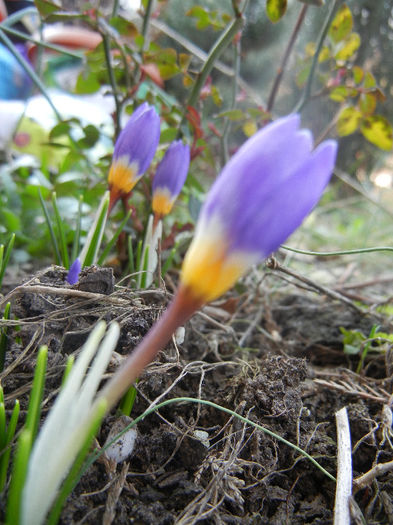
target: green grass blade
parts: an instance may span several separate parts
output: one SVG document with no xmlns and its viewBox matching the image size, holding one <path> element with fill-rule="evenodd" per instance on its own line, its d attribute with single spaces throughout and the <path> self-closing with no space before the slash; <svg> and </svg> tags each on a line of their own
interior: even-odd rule
<svg viewBox="0 0 393 525">
<path fill-rule="evenodd" d="M 137 271 L 140 271 L 142 254 L 143 245 L 143 241 L 141 240 L 139 240 L 137 245 L 136 260 L 135 266 L 136 266 Z M 138 279 L 139 281 L 139 278 Z"/>
<path fill-rule="evenodd" d="M 5 441 L 4 450 L 0 458 L 0 492 L 2 492 L 6 484 L 9 461 L 11 453 L 11 443 L 14 438 L 20 411 L 20 405 L 18 400 L 16 400 L 14 406 L 9 423 L 7 428 Z"/>
<path fill-rule="evenodd" d="M 38 189 L 38 193 L 40 201 L 48 228 L 52 243 L 54 252 L 55 260 L 55 264 L 60 265 L 61 263 L 61 258 L 58 243 L 53 229 L 49 215 L 48 210 L 42 196 L 42 194 L 39 188 Z"/>
<path fill-rule="evenodd" d="M 32 444 L 32 434 L 30 430 L 25 427 L 21 432 L 18 440 L 13 463 L 12 475 L 8 497 L 8 502 L 6 512 L 6 525 L 15 525 L 20 523 L 21 505 L 21 496 L 26 476 L 28 466 L 28 462 Z"/>
<path fill-rule="evenodd" d="M 35 368 L 33 383 L 31 391 L 26 419 L 25 428 L 30 431 L 32 441 L 33 441 L 37 432 L 40 418 L 41 408 L 41 404 L 43 396 L 45 381 L 45 374 L 46 370 L 48 349 L 47 346 L 41 346 L 38 352 L 37 361 Z"/>
<path fill-rule="evenodd" d="M 0 329 L 0 372 L 3 371 L 4 367 L 8 338 L 7 336 L 8 328 L 9 327 L 5 326 L 1 328 Z M 12 303 L 8 302 L 5 307 L 4 313 L 3 316 L 3 320 L 8 320 L 10 317 L 10 310 L 11 304 Z"/>
<path fill-rule="evenodd" d="M 7 266 L 9 261 L 14 244 L 15 240 L 15 233 L 13 233 L 9 241 L 4 254 L 4 246 L 2 245 L 1 255 L 0 260 L 0 288 L 1 288 L 4 275 Z"/>
<path fill-rule="evenodd" d="M 0 402 L 0 455 L 4 449 L 6 441 L 6 418 L 5 407 L 4 402 Z"/>
<path fill-rule="evenodd" d="M 135 264 L 133 248 L 131 235 L 130 234 L 127 238 L 128 259 L 129 271 L 130 274 L 133 274 L 135 271 Z"/>
<path fill-rule="evenodd" d="M 141 287 L 142 289 L 146 288 L 147 275 L 148 271 L 149 255 L 149 251 L 150 247 L 151 246 L 147 245 L 145 251 L 143 261 L 143 265 L 141 277 Z"/>
<path fill-rule="evenodd" d="M 70 471 L 61 488 L 56 501 L 50 513 L 47 521 L 47 525 L 57 525 L 61 511 L 68 496 L 76 485 L 80 478 L 80 472 L 87 456 L 94 438 L 99 429 L 107 408 L 107 404 L 105 400 L 102 400 L 97 407 L 95 416 L 93 418 L 85 441 Z"/>
<path fill-rule="evenodd" d="M 119 408 L 122 414 L 127 415 L 125 416 L 130 416 L 132 409 L 134 405 L 137 394 L 137 390 L 133 384 L 124 395 L 120 403 Z M 137 380 L 134 382 L 136 383 L 139 381 Z"/>
<path fill-rule="evenodd" d="M 66 269 L 69 269 L 69 259 L 67 249 L 66 237 L 64 228 L 64 224 L 61 218 L 58 208 L 57 203 L 56 195 L 55 191 L 52 195 L 52 202 L 57 228 L 58 233 L 60 241 L 60 248 L 61 258 L 63 265 Z"/>
<path fill-rule="evenodd" d="M 101 256 L 99 257 L 98 262 L 99 265 L 103 264 L 110 251 L 116 242 L 118 238 L 122 232 L 131 214 L 132 210 L 129 210 L 117 229 L 112 238 L 107 245 L 104 250 Z"/>
<path fill-rule="evenodd" d="M 178 247 L 176 244 L 171 250 L 163 266 L 162 265 L 161 275 L 162 279 L 170 268 L 171 268 L 175 254 L 176 254 Z"/>
<path fill-rule="evenodd" d="M 84 247 L 79 257 L 83 266 L 90 266 L 96 262 L 97 256 L 102 240 L 106 224 L 107 216 L 107 212 L 109 204 L 109 192 L 107 191 L 102 199 L 94 221 L 91 227 Z"/>
<path fill-rule="evenodd" d="M 80 238 L 81 224 L 82 212 L 83 196 L 80 196 L 78 206 L 78 211 L 76 221 L 76 226 L 73 244 L 72 251 L 71 260 L 74 261 L 78 256 L 80 249 Z"/>
</svg>

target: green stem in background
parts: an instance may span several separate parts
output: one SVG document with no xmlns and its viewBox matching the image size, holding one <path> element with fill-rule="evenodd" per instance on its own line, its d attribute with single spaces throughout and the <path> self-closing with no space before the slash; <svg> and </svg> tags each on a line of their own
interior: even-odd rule
<svg viewBox="0 0 393 525">
<path fill-rule="evenodd" d="M 78 205 L 78 211 L 76 219 L 76 225 L 74 237 L 72 250 L 71 257 L 71 261 L 75 261 L 77 257 L 80 250 L 80 239 L 81 225 L 82 211 L 83 197 L 84 196 L 80 195 Z"/>
<path fill-rule="evenodd" d="M 239 38 L 234 44 L 233 48 L 234 52 L 234 75 L 232 81 L 231 99 L 230 104 L 229 110 L 232 110 L 236 108 L 236 100 L 238 89 L 238 80 L 240 72 L 241 58 L 241 39 Z M 225 119 L 221 141 L 221 166 L 223 166 L 227 163 L 229 158 L 228 147 L 228 137 L 230 132 L 231 126 L 231 121 L 227 116 Z"/>
<path fill-rule="evenodd" d="M 215 63 L 223 52 L 228 46 L 230 44 L 237 33 L 242 27 L 245 19 L 239 14 L 227 27 L 226 29 L 218 39 L 211 49 L 201 70 L 197 76 L 193 87 L 185 106 L 179 128 L 178 136 L 181 136 L 181 129 L 186 119 L 187 109 L 189 106 L 194 107 L 196 104 L 200 94 L 200 92 L 204 85 Z M 247 2 L 246 2 L 243 9 L 245 9 Z"/>
<path fill-rule="evenodd" d="M 134 405 L 137 394 L 137 390 L 135 386 L 133 385 L 132 385 L 125 394 L 122 399 L 119 405 L 119 409 L 121 413 L 127 416 L 130 416 L 132 409 Z M 134 382 L 136 383 L 139 381 L 137 380 Z"/>
<path fill-rule="evenodd" d="M 331 2 L 330 9 L 326 18 L 317 42 L 315 54 L 314 54 L 310 70 L 304 90 L 302 95 L 298 103 L 295 107 L 292 112 L 301 112 L 301 111 L 307 102 L 310 97 L 314 74 L 315 72 L 319 57 L 325 39 L 331 24 L 338 9 L 340 5 L 345 0 L 332 0 Z"/>
<path fill-rule="evenodd" d="M 149 44 L 147 36 L 148 36 L 148 32 L 150 21 L 154 0 L 148 0 L 143 20 L 142 31 L 143 41 L 142 52 L 146 51 L 149 46 L 147 45 Z"/>
<path fill-rule="evenodd" d="M 7 17 L 6 19 L 2 21 L 1 26 L 11 26 L 16 23 L 20 21 L 26 16 L 33 15 L 37 15 L 38 13 L 36 7 L 28 7 L 23 9 L 22 9 L 8 16 Z"/>
<path fill-rule="evenodd" d="M 111 60 L 111 55 L 110 42 L 109 38 L 107 34 L 101 33 L 103 40 L 105 59 L 111 86 L 115 103 L 115 138 L 117 138 L 120 131 L 121 104 L 118 97 L 117 86 Z"/>
<path fill-rule="evenodd" d="M 287 63 L 304 20 L 306 13 L 308 9 L 308 5 L 304 4 L 302 7 L 295 25 L 286 48 L 280 64 L 278 68 L 268 100 L 266 109 L 268 113 L 272 111 L 279 88 Z"/>
<path fill-rule="evenodd" d="M 38 40 L 29 35 L 16 30 L 7 26 L 2 23 L 0 24 L 0 28 L 6 33 L 27 41 L 32 43 L 68 56 L 79 59 L 82 59 L 83 55 L 82 53 L 78 53 L 57 45 Z"/>
<path fill-rule="evenodd" d="M 52 202 L 58 234 L 60 241 L 60 248 L 62 265 L 67 269 L 69 269 L 69 259 L 67 250 L 67 246 L 66 237 L 64 229 L 64 224 L 60 215 L 59 210 L 57 204 L 56 194 L 57 193 L 53 192 L 52 197 Z"/>
<path fill-rule="evenodd" d="M 8 49 L 18 62 L 28 75 L 47 101 L 59 121 L 63 120 L 60 114 L 53 103 L 48 93 L 46 88 L 27 60 L 20 54 L 18 50 L 12 42 L 0 27 L 0 39 L 3 43 Z"/>
<path fill-rule="evenodd" d="M 114 0 L 113 5 L 112 14 L 112 18 L 116 17 L 118 14 L 119 4 L 119 0 Z"/>
<path fill-rule="evenodd" d="M 376 252 L 387 251 L 393 252 L 393 247 L 384 246 L 376 247 L 364 248 L 345 250 L 340 251 L 324 252 L 320 252 L 303 250 L 290 247 L 286 245 L 281 245 L 281 248 L 297 253 L 306 255 L 317 256 L 338 256 L 345 255 L 360 254 Z"/>
<path fill-rule="evenodd" d="M 123 434 L 136 425 L 147 416 L 170 404 L 183 402 L 190 403 L 196 403 L 214 408 L 231 416 L 259 430 L 273 438 L 283 443 L 296 451 L 308 459 L 312 463 L 332 481 L 336 481 L 335 477 L 331 474 L 323 467 L 308 453 L 296 445 L 277 434 L 241 415 L 229 409 L 207 400 L 199 399 L 188 397 L 180 397 L 167 400 L 149 408 L 139 416 L 125 428 L 110 442 L 106 444 L 106 448 L 110 446 L 118 440 Z M 80 473 L 79 480 L 83 475 L 99 456 L 104 450 L 104 448 L 93 454 L 85 465 Z"/>
<path fill-rule="evenodd" d="M 56 264 L 59 265 L 61 264 L 61 258 L 59 248 L 57 241 L 51 222 L 47 208 L 42 196 L 42 194 L 40 188 L 38 188 L 38 194 L 48 228 L 52 243 L 54 251 L 55 261 Z"/>
</svg>

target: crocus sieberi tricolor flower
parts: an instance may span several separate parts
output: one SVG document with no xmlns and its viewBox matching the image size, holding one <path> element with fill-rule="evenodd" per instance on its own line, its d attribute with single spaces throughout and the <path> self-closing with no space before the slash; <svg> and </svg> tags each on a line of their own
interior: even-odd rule
<svg viewBox="0 0 393 525">
<path fill-rule="evenodd" d="M 330 179 L 335 163 L 337 143 L 328 139 L 313 150 L 313 138 L 310 131 L 300 129 L 300 115 L 293 114 L 280 119 L 260 130 L 245 143 L 226 165 L 213 185 L 201 210 L 194 239 L 185 257 L 182 269 L 179 287 L 174 298 L 163 315 L 103 389 L 101 396 L 112 406 L 170 339 L 175 330 L 186 321 L 198 308 L 222 295 L 253 265 L 261 261 L 275 251 L 300 224 L 317 203 Z"/>
<path fill-rule="evenodd" d="M 115 203 L 120 199 L 126 200 L 132 190 L 149 166 L 153 158 L 159 142 L 160 132 L 160 119 L 155 109 L 144 102 L 132 115 L 124 128 L 119 135 L 115 145 L 112 162 L 109 173 L 108 182 L 110 193 L 110 202 L 108 212 L 109 214 Z"/>
<path fill-rule="evenodd" d="M 170 212 L 186 180 L 190 162 L 190 150 L 188 145 L 184 145 L 179 139 L 170 145 L 163 158 L 158 166 L 153 180 L 152 189 L 152 207 L 156 222 Z"/>
</svg>

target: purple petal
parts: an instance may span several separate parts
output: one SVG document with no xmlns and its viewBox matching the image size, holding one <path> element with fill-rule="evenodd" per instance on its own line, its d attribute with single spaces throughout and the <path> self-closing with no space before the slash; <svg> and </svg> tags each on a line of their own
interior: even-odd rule
<svg viewBox="0 0 393 525">
<path fill-rule="evenodd" d="M 239 216 L 237 221 L 232 224 L 232 229 L 228 230 L 230 235 L 231 250 L 252 251 L 258 251 L 261 259 L 266 257 L 278 248 L 301 224 L 317 203 L 330 179 L 334 166 L 336 156 L 337 146 L 336 141 L 327 141 L 322 143 L 296 172 L 287 180 L 283 181 L 267 195 L 263 202 L 254 201 L 249 207 L 244 209 L 244 213 Z"/>
<path fill-rule="evenodd" d="M 67 275 L 66 280 L 70 285 L 74 285 L 78 282 L 79 276 L 81 269 L 81 262 L 79 258 L 76 258 L 74 262 L 72 264 Z"/>
<path fill-rule="evenodd" d="M 160 119 L 155 109 L 144 102 L 133 114 L 120 134 L 116 142 L 113 156 L 114 162 L 122 157 L 126 157 L 129 165 L 135 161 L 138 165 L 138 175 L 142 175 L 146 170 L 150 164 L 153 158 L 159 142 L 160 132 Z"/>
<path fill-rule="evenodd" d="M 186 180 L 190 162 L 190 150 L 188 145 L 185 145 L 179 140 L 173 142 L 169 147 L 157 168 L 157 170 L 153 180 L 153 195 L 158 188 L 163 189 L 168 189 L 172 197 L 176 198 L 179 194 Z"/>
</svg>

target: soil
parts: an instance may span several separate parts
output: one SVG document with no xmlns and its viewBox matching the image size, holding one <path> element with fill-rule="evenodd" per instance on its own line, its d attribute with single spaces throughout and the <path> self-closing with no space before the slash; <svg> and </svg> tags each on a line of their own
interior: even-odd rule
<svg viewBox="0 0 393 525">
<path fill-rule="evenodd" d="M 388 344 L 369 350 L 360 374 L 355 373 L 360 356 L 344 354 L 340 327 L 368 334 L 375 323 L 388 333 L 393 331 L 391 323 L 369 308 L 362 312 L 354 305 L 293 287 L 275 290 L 265 280 L 246 294 L 239 288 L 219 303 L 207 307 L 187 323 L 184 342 L 174 340 L 140 378 L 131 417 L 135 418 L 156 401 L 185 396 L 208 400 L 230 409 L 303 449 L 335 477 L 337 466 L 336 410 L 347 406 L 353 450 L 353 475 L 355 479 L 377 464 L 392 461 L 392 430 L 386 415 L 391 414 L 392 374 L 392 351 Z M 138 422 L 136 445 L 131 456 L 116 464 L 104 454 L 86 472 L 67 501 L 60 519 L 60 524 L 215 524 L 332 524 L 336 484 L 298 451 L 263 431 L 213 407 L 195 403 L 178 402 L 166 406 Z M 0 377 L 8 415 L 16 397 L 20 400 L 23 414 L 26 409 L 38 347 L 48 345 L 48 367 L 42 418 L 46 415 L 58 390 L 68 355 L 78 351 L 96 322 L 117 320 L 121 327 L 121 336 L 108 371 L 112 373 L 124 355 L 128 354 L 147 332 L 171 298 L 167 290 L 147 290 L 140 292 L 116 285 L 111 269 L 94 267 L 84 270 L 78 285 L 71 287 L 65 283 L 66 272 L 63 268 L 51 267 L 36 274 L 20 287 L 6 282 L 2 290 L 11 304 L 12 320 L 2 323 L 8 326 L 8 346 L 4 371 Z M 363 488 L 355 487 L 352 506 L 354 523 L 362 523 L 360 516 L 369 524 L 393 523 L 393 469 L 369 481 Z M 101 448 L 114 425 L 123 424 L 124 418 L 114 411 L 105 419 L 95 444 Z"/>
</svg>

